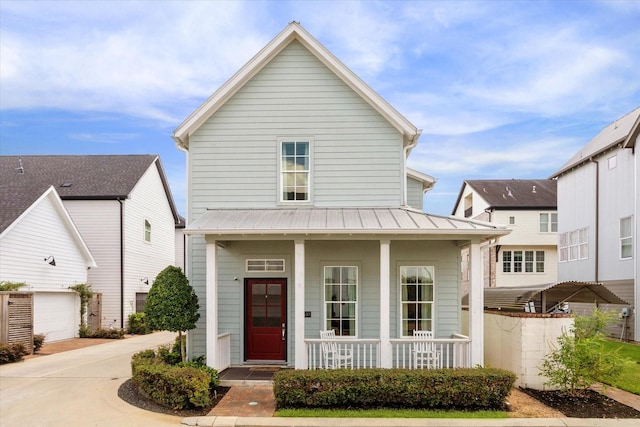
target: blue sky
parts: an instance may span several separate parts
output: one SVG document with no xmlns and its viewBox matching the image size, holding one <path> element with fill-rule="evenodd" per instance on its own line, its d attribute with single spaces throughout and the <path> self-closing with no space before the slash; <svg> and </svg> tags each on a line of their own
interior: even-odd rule
<svg viewBox="0 0 640 427">
<path fill-rule="evenodd" d="M 171 133 L 187 116 L 292 20 L 299 21 L 309 32 L 423 132 L 418 146 L 411 154 L 408 165 L 439 179 L 425 199 L 426 212 L 450 215 L 463 179 L 548 178 L 606 125 L 640 105 L 640 1 L 446 1 L 331 1 L 317 2 L 257 1 L 159 1 L 63 2 L 1 0 L 0 5 L 0 154 L 160 154 L 181 214 L 185 209 L 185 154 L 175 148 Z"/>
</svg>

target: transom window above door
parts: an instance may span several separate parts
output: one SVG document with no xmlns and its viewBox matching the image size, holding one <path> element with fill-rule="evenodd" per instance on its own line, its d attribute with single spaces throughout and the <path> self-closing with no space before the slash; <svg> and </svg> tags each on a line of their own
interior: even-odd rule
<svg viewBox="0 0 640 427">
<path fill-rule="evenodd" d="M 280 163 L 281 183 L 281 202 L 305 202 L 310 200 L 310 140 L 281 140 L 281 159 Z"/>
<path fill-rule="evenodd" d="M 413 336 L 413 330 L 426 331 L 433 331 L 434 299 L 434 266 L 400 266 L 400 273 L 401 297 L 402 329 L 401 333 L 403 337 Z"/>
<path fill-rule="evenodd" d="M 356 336 L 357 324 L 357 309 L 358 267 L 354 266 L 324 266 L 324 290 L 325 312 L 325 325 L 327 330 L 334 329 L 336 336 Z"/>
</svg>

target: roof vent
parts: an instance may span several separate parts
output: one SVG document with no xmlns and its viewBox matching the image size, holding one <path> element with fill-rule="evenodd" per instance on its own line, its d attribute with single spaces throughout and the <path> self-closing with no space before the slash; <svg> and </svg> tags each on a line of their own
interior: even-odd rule
<svg viewBox="0 0 640 427">
<path fill-rule="evenodd" d="M 532 193 L 536 193 L 536 186 L 534 185 L 533 184 Z"/>
<path fill-rule="evenodd" d="M 15 168 L 18 174 L 24 174 L 24 168 L 22 163 L 22 159 L 20 158 L 18 158 L 18 162 L 19 166 L 16 168 Z"/>
<path fill-rule="evenodd" d="M 511 190 L 508 186 L 506 187 L 507 193 L 507 194 L 509 197 L 513 197 L 513 195 Z"/>
<path fill-rule="evenodd" d="M 69 182 L 63 182 L 60 187 L 66 188 L 71 187 L 72 184 Z"/>
</svg>

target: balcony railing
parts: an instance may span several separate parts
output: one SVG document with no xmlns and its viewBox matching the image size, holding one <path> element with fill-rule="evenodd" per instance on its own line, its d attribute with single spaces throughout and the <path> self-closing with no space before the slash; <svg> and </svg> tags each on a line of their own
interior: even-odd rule
<svg viewBox="0 0 640 427">
<path fill-rule="evenodd" d="M 356 339 L 338 338 L 334 340 L 305 339 L 305 343 L 307 358 L 307 369 L 330 369 L 336 367 L 344 367 L 354 369 L 363 369 L 380 367 L 380 339 Z M 470 368 L 470 338 L 459 334 L 455 334 L 450 338 L 446 339 L 438 338 L 424 341 L 431 343 L 437 362 L 433 365 L 444 368 Z M 416 342 L 414 338 L 390 339 L 392 350 L 392 368 L 414 369 L 426 366 L 416 362 L 414 347 Z M 337 363 L 333 363 L 332 356 L 327 354 L 326 347 L 323 351 L 323 344 L 334 344 L 337 352 L 342 356 L 350 355 L 350 357 L 338 359 Z"/>
</svg>

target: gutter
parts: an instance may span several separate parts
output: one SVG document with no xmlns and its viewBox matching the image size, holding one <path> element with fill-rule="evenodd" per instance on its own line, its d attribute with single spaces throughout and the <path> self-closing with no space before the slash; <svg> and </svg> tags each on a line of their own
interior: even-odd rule
<svg viewBox="0 0 640 427">
<path fill-rule="evenodd" d="M 421 135 L 422 130 L 416 130 L 416 133 L 412 137 L 408 145 L 404 147 L 403 168 L 404 171 L 403 176 L 403 195 L 402 206 L 408 206 L 408 202 L 407 177 L 407 159 L 412 149 L 417 146 L 419 136 Z"/>
<path fill-rule="evenodd" d="M 123 202 L 119 197 L 115 199 L 120 203 L 120 319 L 121 317 L 120 327 L 124 329 L 124 225 L 123 227 L 124 207 Z"/>
<path fill-rule="evenodd" d="M 590 157 L 588 162 L 594 163 L 596 167 L 595 188 L 595 256 L 594 254 L 595 267 L 594 272 L 595 276 L 594 281 L 599 283 L 599 165 L 598 161 L 591 157 Z"/>
</svg>

